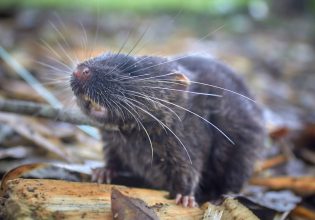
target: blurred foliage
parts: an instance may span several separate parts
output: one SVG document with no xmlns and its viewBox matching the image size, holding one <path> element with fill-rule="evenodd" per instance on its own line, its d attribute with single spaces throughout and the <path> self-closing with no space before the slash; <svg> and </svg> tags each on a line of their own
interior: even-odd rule
<svg viewBox="0 0 315 220">
<path fill-rule="evenodd" d="M 66 8 L 98 9 L 100 8 L 106 10 L 126 10 L 143 11 L 150 12 L 155 11 L 166 10 L 170 11 L 175 10 L 181 10 L 195 12 L 207 12 L 218 13 L 226 11 L 234 10 L 246 6 L 251 0 L 229 0 L 231 1 L 223 0 L 196 0 L 192 1 L 174 0 L 106 0 L 103 1 L 99 0 L 92 0 L 88 1 L 82 0 L 73 1 L 53 0 L 30 0 L 26 1 L 22 0 L 2 0 L 0 3 L 0 7 L 10 7 L 14 6 L 23 7 L 42 7 L 51 8 L 49 7 Z"/>
<path fill-rule="evenodd" d="M 267 2 L 263 0 L 189 0 L 185 1 L 181 0 L 116 0 L 92 0 L 88 1 L 82 0 L 71 1 L 57 0 L 12 0 L 0 0 L 0 8 L 15 7 L 40 7 L 49 8 L 53 7 L 60 8 L 72 8 L 93 9 L 100 8 L 106 10 L 126 10 L 145 11 L 149 12 L 163 10 L 181 10 L 188 11 L 206 13 L 204 12 L 215 13 L 220 13 L 218 14 L 229 12 L 246 7 L 250 4 L 255 4 L 255 2 Z"/>
<path fill-rule="evenodd" d="M 4 12 L 8 9 L 17 8 L 32 8 L 49 9 L 53 8 L 58 9 L 83 10 L 102 11 L 112 12 L 131 11 L 139 13 L 158 13 L 162 11 L 165 12 L 185 12 L 195 14 L 227 15 L 232 14 L 237 14 L 245 12 L 249 12 L 254 17 L 258 18 L 258 20 L 265 18 L 269 11 L 274 14 L 288 17 L 294 15 L 304 15 L 305 13 L 315 15 L 315 0 L 283 0 L 279 1 L 265 0 L 183 0 L 104 0 L 92 0 L 88 1 L 82 0 L 71 1 L 57 0 L 0 0 L 0 12 Z"/>
</svg>

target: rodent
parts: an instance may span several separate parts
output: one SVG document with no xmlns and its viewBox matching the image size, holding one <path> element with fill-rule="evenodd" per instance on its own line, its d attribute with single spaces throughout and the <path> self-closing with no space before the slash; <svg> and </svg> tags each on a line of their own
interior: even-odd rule
<svg viewBox="0 0 315 220">
<path fill-rule="evenodd" d="M 110 131 L 100 130 L 103 140 L 107 143 L 104 147 L 105 161 L 105 168 L 97 171 L 94 177 L 98 182 L 106 182 L 108 178 L 107 174 L 112 170 L 129 170 L 136 176 L 140 177 L 154 188 L 168 190 L 171 198 L 175 198 L 177 203 L 186 206 L 192 207 L 196 205 L 196 201 L 201 202 L 218 199 L 223 194 L 239 191 L 252 172 L 254 163 L 263 144 L 265 133 L 262 111 L 252 98 L 242 79 L 224 64 L 209 58 L 197 56 L 178 57 L 174 59 L 150 56 L 133 56 L 121 54 L 107 53 L 80 63 L 73 72 L 70 83 L 78 104 L 84 113 L 93 119 L 103 123 L 110 123 L 119 126 L 119 131 Z"/>
</svg>

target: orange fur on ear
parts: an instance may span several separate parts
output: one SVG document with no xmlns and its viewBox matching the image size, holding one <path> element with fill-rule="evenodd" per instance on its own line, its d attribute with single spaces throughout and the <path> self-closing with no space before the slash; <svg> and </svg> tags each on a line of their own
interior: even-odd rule
<svg viewBox="0 0 315 220">
<path fill-rule="evenodd" d="M 185 75 L 181 73 L 174 73 L 175 80 L 179 81 L 185 85 L 185 86 L 189 86 L 190 85 L 190 81 L 188 77 Z"/>
</svg>

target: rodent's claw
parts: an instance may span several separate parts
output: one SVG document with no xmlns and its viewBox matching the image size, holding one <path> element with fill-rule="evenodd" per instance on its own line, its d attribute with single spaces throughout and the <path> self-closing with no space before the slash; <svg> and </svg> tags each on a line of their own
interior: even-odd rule
<svg viewBox="0 0 315 220">
<path fill-rule="evenodd" d="M 189 208 L 197 207 L 197 202 L 196 204 L 195 197 L 193 196 L 187 196 L 189 195 L 184 196 L 181 194 L 177 194 L 175 200 L 176 204 L 181 204 L 185 207 L 191 207 Z"/>
<path fill-rule="evenodd" d="M 114 175 L 114 171 L 112 169 L 104 167 L 100 168 L 96 168 L 92 170 L 92 176 L 91 178 L 92 182 L 96 182 L 100 184 L 104 183 L 109 184 L 111 183 L 112 178 Z"/>
</svg>

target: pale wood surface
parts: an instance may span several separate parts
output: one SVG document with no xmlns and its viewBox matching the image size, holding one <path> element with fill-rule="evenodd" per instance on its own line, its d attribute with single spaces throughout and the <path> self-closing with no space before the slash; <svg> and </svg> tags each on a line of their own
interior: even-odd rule
<svg viewBox="0 0 315 220">
<path fill-rule="evenodd" d="M 112 219 L 110 200 L 111 190 L 113 185 L 90 183 L 79 183 L 53 180 L 25 179 L 16 179 L 8 181 L 5 196 L 5 202 L 2 210 L 8 218 L 13 219 L 104 219 Z M 175 204 L 174 200 L 167 199 L 168 192 L 154 190 L 133 188 L 121 186 L 113 186 L 125 195 L 142 200 L 154 209 L 160 219 L 202 219 L 205 210 L 200 208 L 184 208 Z"/>
</svg>

